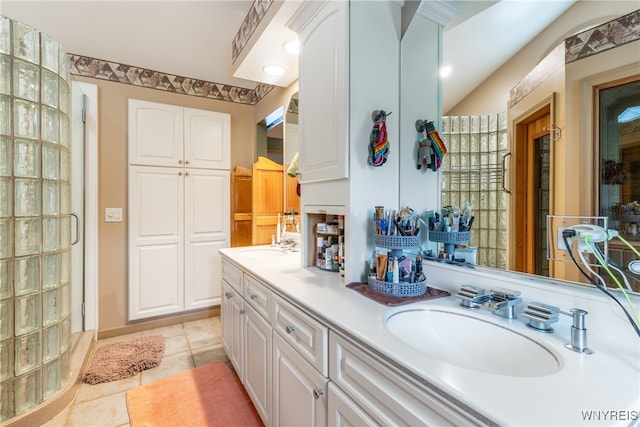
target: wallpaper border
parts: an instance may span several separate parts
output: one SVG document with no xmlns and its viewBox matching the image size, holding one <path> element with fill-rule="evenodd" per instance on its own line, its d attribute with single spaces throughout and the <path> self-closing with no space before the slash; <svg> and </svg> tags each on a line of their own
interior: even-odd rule
<svg viewBox="0 0 640 427">
<path fill-rule="evenodd" d="M 270 92 L 275 86 L 257 82 L 256 89 L 250 89 L 175 75 L 111 61 L 73 54 L 69 54 L 70 74 L 81 76 L 175 93 L 249 105 L 254 105 Z"/>
</svg>

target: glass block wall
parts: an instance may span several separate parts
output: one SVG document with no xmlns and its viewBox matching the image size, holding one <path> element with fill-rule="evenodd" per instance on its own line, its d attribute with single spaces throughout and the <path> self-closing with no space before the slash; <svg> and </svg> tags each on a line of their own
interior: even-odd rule
<svg viewBox="0 0 640 427">
<path fill-rule="evenodd" d="M 475 218 L 471 230 L 471 241 L 468 246 L 477 247 L 477 264 L 503 269 L 507 268 L 507 234 L 508 218 L 507 214 L 509 195 L 506 180 L 506 171 L 503 164 L 508 151 L 507 114 L 503 113 L 468 116 L 444 116 L 442 122 L 442 136 L 447 147 L 447 154 L 443 160 L 442 206 L 456 206 L 463 207 L 467 201 L 472 205 Z"/>
<path fill-rule="evenodd" d="M 3 16 L 0 21 L 0 357 L 1 422 L 23 414 L 55 395 L 69 377 L 71 256 L 70 215 L 70 121 L 69 117 L 70 99 L 69 66 L 68 57 L 54 40 L 28 26 Z"/>
</svg>

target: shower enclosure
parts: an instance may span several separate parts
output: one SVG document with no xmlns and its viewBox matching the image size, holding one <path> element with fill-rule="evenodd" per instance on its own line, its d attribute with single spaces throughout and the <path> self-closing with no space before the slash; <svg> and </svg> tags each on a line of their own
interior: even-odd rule
<svg viewBox="0 0 640 427">
<path fill-rule="evenodd" d="M 503 269 L 507 268 L 507 254 L 508 238 L 507 234 L 509 194 L 506 177 L 506 164 L 509 152 L 506 112 L 494 114 L 467 116 L 443 116 L 442 121 L 442 136 L 447 146 L 447 153 L 443 161 L 443 176 L 441 198 L 442 206 L 457 206 L 462 208 L 467 201 L 472 205 L 475 218 L 471 230 L 471 241 L 470 246 L 477 247 L 477 264 Z"/>
<path fill-rule="evenodd" d="M 3 16 L 0 20 L 0 382 L 0 421 L 5 421 L 25 413 L 54 396 L 66 384 L 70 369 L 71 230 L 70 195 L 71 188 L 70 147 L 70 90 L 68 58 L 56 41 L 26 25 Z"/>
</svg>

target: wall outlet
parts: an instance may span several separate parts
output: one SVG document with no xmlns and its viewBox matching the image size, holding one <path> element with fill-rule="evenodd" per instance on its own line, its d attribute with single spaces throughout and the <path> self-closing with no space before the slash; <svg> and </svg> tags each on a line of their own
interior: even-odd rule
<svg viewBox="0 0 640 427">
<path fill-rule="evenodd" d="M 557 249 L 560 250 L 567 251 L 567 248 L 563 239 L 562 232 L 568 227 L 558 227 L 557 230 Z M 571 243 L 571 241 L 569 238 L 569 243 Z"/>
<path fill-rule="evenodd" d="M 590 248 L 583 240 L 578 237 L 574 237 L 567 240 L 571 245 L 573 241 L 577 241 L 577 251 L 585 253 L 592 253 Z M 567 248 L 564 242 L 562 234 L 565 229 L 570 227 L 557 227 L 557 250 L 567 251 Z"/>
<path fill-rule="evenodd" d="M 108 222 L 122 222 L 122 208 L 106 208 L 105 211 L 105 221 Z"/>
</svg>

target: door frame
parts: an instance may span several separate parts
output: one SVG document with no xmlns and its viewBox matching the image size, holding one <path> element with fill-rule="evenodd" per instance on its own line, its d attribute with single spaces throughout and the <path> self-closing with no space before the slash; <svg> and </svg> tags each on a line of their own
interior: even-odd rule
<svg viewBox="0 0 640 427">
<path fill-rule="evenodd" d="M 84 215 L 81 219 L 84 223 L 84 256 L 84 321 L 81 328 L 76 327 L 72 328 L 72 333 L 90 330 L 94 331 L 94 339 L 97 339 L 98 323 L 98 220 L 99 216 L 98 207 L 98 139 L 99 124 L 98 107 L 98 86 L 94 84 L 75 81 L 72 80 L 72 90 L 79 90 L 86 96 L 85 109 L 85 150 L 84 159 L 85 163 L 84 188 Z M 72 309 L 76 309 L 78 302 L 72 300 Z"/>
<path fill-rule="evenodd" d="M 526 237 L 531 229 L 531 225 L 521 219 L 528 218 L 529 207 L 527 201 L 527 183 L 530 171 L 529 162 L 531 154 L 528 140 L 536 138 L 548 133 L 554 134 L 552 130 L 556 125 L 555 112 L 556 93 L 552 93 L 518 116 L 511 120 L 510 129 L 512 129 L 511 148 L 514 173 L 510 173 L 510 186 L 513 190 L 513 195 L 510 199 L 509 208 L 509 219 L 508 270 L 523 271 L 523 267 L 530 267 L 529 257 L 535 254 L 529 249 L 533 247 L 533 243 L 527 242 Z M 554 141 L 552 137 L 550 148 L 549 181 L 549 215 L 554 213 L 555 147 Z M 548 114 L 549 116 L 549 132 L 541 132 L 534 135 L 528 135 L 527 126 L 532 122 Z M 521 177 L 521 173 L 525 173 L 525 178 Z"/>
</svg>

